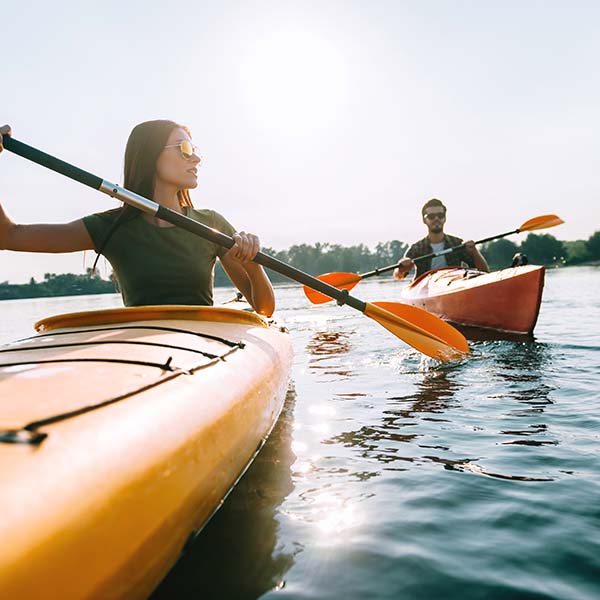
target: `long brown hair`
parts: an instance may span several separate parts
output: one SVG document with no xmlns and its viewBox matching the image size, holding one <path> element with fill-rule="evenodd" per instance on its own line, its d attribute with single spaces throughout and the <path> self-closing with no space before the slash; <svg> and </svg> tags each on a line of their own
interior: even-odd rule
<svg viewBox="0 0 600 600">
<path fill-rule="evenodd" d="M 147 198 L 151 199 L 154 192 L 156 173 L 156 163 L 165 146 L 172 131 L 176 128 L 182 128 L 189 134 L 189 130 L 184 126 L 169 120 L 155 120 L 141 123 L 134 127 L 130 135 L 126 146 L 124 162 L 124 187 L 129 190 Z M 178 195 L 181 206 L 192 206 L 188 190 L 179 190 Z"/>
<path fill-rule="evenodd" d="M 152 199 L 154 191 L 156 176 L 156 163 L 165 146 L 172 131 L 176 128 L 182 128 L 190 135 L 188 128 L 170 120 L 154 120 L 141 123 L 134 127 L 128 139 L 125 151 L 124 162 L 124 178 L 123 187 L 148 199 Z M 125 204 L 120 208 L 115 210 L 115 219 L 99 249 L 92 270 L 94 272 L 99 258 L 115 231 L 123 223 L 131 220 L 141 215 L 139 210 Z M 180 207 L 193 207 L 188 189 L 177 191 Z"/>
</svg>

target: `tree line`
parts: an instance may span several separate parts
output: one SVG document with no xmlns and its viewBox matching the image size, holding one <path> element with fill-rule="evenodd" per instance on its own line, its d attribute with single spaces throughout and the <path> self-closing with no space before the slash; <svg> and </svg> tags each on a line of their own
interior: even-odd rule
<svg viewBox="0 0 600 600">
<path fill-rule="evenodd" d="M 7 281 L 0 283 L 0 300 L 43 297 L 67 296 L 93 294 L 115 293 L 116 289 L 113 280 L 105 280 L 88 268 L 86 274 L 63 274 L 45 273 L 43 281 L 38 282 L 32 277 L 27 284 L 9 284 Z"/>
<path fill-rule="evenodd" d="M 481 249 L 491 269 L 496 270 L 511 265 L 513 254 L 520 253 L 527 255 L 530 264 L 550 266 L 576 265 L 600 260 L 600 231 L 597 231 L 586 240 L 570 241 L 561 241 L 549 234 L 534 234 L 530 233 L 524 241 L 518 244 L 506 238 L 484 244 Z"/>
<path fill-rule="evenodd" d="M 403 257 L 408 247 L 406 243 L 396 240 L 378 243 L 373 250 L 363 244 L 351 246 L 323 243 L 294 245 L 287 249 L 279 251 L 264 247 L 264 252 L 305 272 L 315 275 L 334 271 L 355 272 L 364 272 L 396 263 Z M 600 231 L 596 231 L 588 240 L 561 241 L 548 234 L 530 234 L 519 244 L 505 238 L 484 244 L 481 249 L 492 270 L 504 268 L 511 265 L 514 254 L 519 253 L 526 254 L 530 263 L 551 266 L 576 265 L 600 260 Z M 54 296 L 112 293 L 119 291 L 113 280 L 105 280 L 88 268 L 87 274 L 60 274 L 46 273 L 43 281 L 38 282 L 33 278 L 26 284 L 0 283 L 0 300 Z M 230 286 L 230 281 L 218 262 L 215 271 L 215 286 Z M 274 283 L 290 281 L 277 273 L 269 271 L 269 275 Z"/>
</svg>

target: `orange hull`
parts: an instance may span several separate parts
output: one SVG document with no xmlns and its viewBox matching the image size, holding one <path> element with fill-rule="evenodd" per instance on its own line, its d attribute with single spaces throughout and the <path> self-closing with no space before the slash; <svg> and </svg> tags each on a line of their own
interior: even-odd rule
<svg viewBox="0 0 600 600">
<path fill-rule="evenodd" d="M 444 319 L 457 324 L 519 334 L 530 334 L 534 329 L 539 311 L 544 281 L 544 267 L 532 265 L 514 267 L 491 273 L 484 273 L 469 269 L 445 268 L 427 272 L 402 291 L 402 301 L 423 308 Z"/>
</svg>

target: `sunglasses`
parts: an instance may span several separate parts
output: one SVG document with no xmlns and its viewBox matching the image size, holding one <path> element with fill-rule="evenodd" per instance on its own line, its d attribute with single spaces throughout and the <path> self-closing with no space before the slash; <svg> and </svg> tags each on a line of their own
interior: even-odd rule
<svg viewBox="0 0 600 600">
<path fill-rule="evenodd" d="M 191 159 L 194 154 L 197 150 L 197 147 L 187 140 L 182 140 L 176 144 L 168 145 L 163 148 L 171 148 L 175 147 L 179 148 L 182 157 L 187 160 Z"/>
<path fill-rule="evenodd" d="M 432 220 L 436 218 L 443 219 L 445 218 L 445 212 L 433 212 L 431 213 L 425 214 L 425 218 L 429 220 Z"/>
</svg>

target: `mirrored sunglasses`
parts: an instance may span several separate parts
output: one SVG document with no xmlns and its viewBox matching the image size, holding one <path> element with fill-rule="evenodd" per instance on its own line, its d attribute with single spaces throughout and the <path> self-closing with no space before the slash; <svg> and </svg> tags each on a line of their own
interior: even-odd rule
<svg viewBox="0 0 600 600">
<path fill-rule="evenodd" d="M 165 149 L 175 147 L 179 148 L 182 157 L 189 160 L 194 154 L 194 153 L 198 154 L 197 151 L 197 147 L 188 140 L 183 140 L 175 144 L 165 146 Z"/>
</svg>

